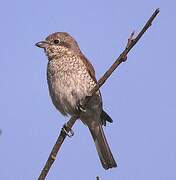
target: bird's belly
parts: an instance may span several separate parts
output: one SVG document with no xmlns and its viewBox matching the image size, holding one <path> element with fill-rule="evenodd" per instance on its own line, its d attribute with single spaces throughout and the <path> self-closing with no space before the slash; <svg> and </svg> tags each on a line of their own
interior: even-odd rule
<svg viewBox="0 0 176 180">
<path fill-rule="evenodd" d="M 48 78 L 48 82 L 50 94 L 52 99 L 53 103 L 60 112 L 64 115 L 70 114 L 71 115 L 75 113 L 79 104 L 85 97 L 89 95 L 90 90 L 95 86 L 95 83 L 90 83 L 90 79 L 84 79 L 78 74 L 73 74 L 69 75 L 68 73 L 64 75 L 58 73 L 56 77 Z"/>
</svg>

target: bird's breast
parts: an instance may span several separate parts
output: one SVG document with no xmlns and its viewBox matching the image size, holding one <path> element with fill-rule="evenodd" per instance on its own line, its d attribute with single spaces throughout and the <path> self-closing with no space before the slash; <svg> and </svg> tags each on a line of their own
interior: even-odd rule
<svg viewBox="0 0 176 180">
<path fill-rule="evenodd" d="M 80 58 L 75 56 L 64 56 L 61 58 L 51 60 L 48 62 L 47 73 L 47 77 L 49 89 L 50 94 L 53 102 L 56 107 L 62 114 L 66 115 L 67 113 L 72 114 L 75 112 L 77 106 L 80 102 L 82 100 L 87 96 L 89 95 L 89 93 L 96 83 L 94 81 L 87 70 L 86 66 Z"/>
</svg>

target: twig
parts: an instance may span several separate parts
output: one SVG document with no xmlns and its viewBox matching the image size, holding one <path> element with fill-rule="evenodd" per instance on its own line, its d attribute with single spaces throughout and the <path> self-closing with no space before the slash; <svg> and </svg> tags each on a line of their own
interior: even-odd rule
<svg viewBox="0 0 176 180">
<path fill-rule="evenodd" d="M 97 84 L 92 90 L 90 94 L 93 95 L 105 82 L 110 76 L 115 69 L 123 62 L 127 60 L 127 55 L 129 52 L 133 47 L 139 40 L 149 27 L 151 26 L 154 19 L 157 15 L 159 13 L 159 9 L 156 9 L 145 25 L 136 37 L 133 40 L 134 32 L 132 32 L 125 49 L 120 55 L 117 59 L 105 74 L 100 79 Z M 63 142 L 67 135 L 63 129 L 62 129 L 56 142 L 53 148 L 45 165 L 41 172 L 40 176 L 39 176 L 38 180 L 44 180 L 48 173 L 50 169 L 56 158 L 56 156 Z M 76 121 L 79 117 L 79 113 L 70 118 L 70 119 L 65 126 L 64 124 L 64 128 L 69 132 Z M 89 97 L 85 99 L 83 103 L 83 107 L 86 105 L 91 98 L 93 96 L 89 96 Z"/>
</svg>

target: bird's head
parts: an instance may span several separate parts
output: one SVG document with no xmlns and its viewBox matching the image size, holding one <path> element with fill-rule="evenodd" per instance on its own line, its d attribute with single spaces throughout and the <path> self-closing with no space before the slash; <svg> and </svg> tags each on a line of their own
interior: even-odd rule
<svg viewBox="0 0 176 180">
<path fill-rule="evenodd" d="M 52 59 L 54 57 L 63 57 L 61 56 L 68 54 L 66 53 L 77 52 L 79 51 L 79 47 L 77 43 L 72 36 L 65 32 L 56 32 L 51 34 L 43 41 L 41 41 L 35 44 L 37 47 L 42 48 L 43 48 L 49 59 Z"/>
</svg>

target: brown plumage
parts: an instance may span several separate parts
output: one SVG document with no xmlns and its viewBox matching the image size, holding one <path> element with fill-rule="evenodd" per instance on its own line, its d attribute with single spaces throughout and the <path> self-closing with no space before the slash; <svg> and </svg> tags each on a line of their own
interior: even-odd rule
<svg viewBox="0 0 176 180">
<path fill-rule="evenodd" d="M 97 81 L 95 75 L 95 71 L 92 65 L 81 52 L 79 47 L 77 43 L 68 33 L 62 32 L 57 32 L 48 36 L 45 41 L 42 41 L 36 44 L 38 47 L 43 48 L 48 58 L 47 77 L 48 85 L 51 98 L 53 103 L 58 110 L 64 115 L 72 115 L 76 113 L 85 98 L 90 95 L 91 89 L 95 86 Z M 83 123 L 87 125 L 89 129 L 94 140 L 99 157 L 103 167 L 106 169 L 112 168 L 117 166 L 110 149 L 103 131 L 102 125 L 106 125 L 106 121 L 112 122 L 112 120 L 107 113 L 103 110 L 102 105 L 102 98 L 99 90 L 91 99 L 85 109 L 86 110 L 81 112 L 80 117 Z"/>
</svg>

